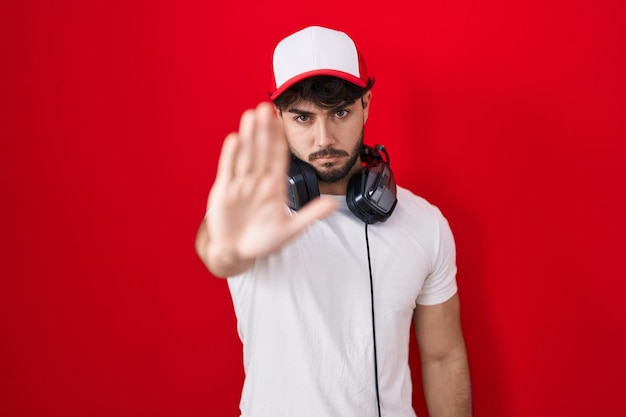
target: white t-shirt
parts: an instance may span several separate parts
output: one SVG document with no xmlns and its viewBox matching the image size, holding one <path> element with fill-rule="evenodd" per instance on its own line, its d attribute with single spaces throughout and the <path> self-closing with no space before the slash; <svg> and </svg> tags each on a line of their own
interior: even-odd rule
<svg viewBox="0 0 626 417">
<path fill-rule="evenodd" d="M 227 279 L 238 323 L 238 332 L 243 344 L 245 378 L 240 405 L 241 417 L 377 417 L 370 286 L 364 223 L 350 212 L 343 196 L 334 196 L 340 204 L 339 209 L 328 217 L 313 224 L 304 233 L 270 256 L 260 259 L 244 274 Z M 416 304 L 433 305 L 447 300 L 457 292 L 454 240 L 447 222 L 438 209 L 406 189 L 398 187 L 398 204 L 388 221 L 368 226 L 374 293 L 379 385 L 382 415 L 386 417 L 416 417 L 412 405 L 412 387 L 408 356 L 412 317 Z"/>
</svg>

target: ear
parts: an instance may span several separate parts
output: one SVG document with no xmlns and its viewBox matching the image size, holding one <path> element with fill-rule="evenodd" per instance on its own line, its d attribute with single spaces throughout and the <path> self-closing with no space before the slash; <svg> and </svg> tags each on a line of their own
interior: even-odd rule
<svg viewBox="0 0 626 417">
<path fill-rule="evenodd" d="M 372 93 L 370 89 L 361 99 L 363 107 L 363 117 L 364 119 L 363 121 L 364 125 L 367 120 L 369 112 L 372 97 Z"/>
<path fill-rule="evenodd" d="M 278 106 L 274 105 L 274 109 L 275 113 L 278 118 L 282 119 L 282 112 Z"/>
</svg>

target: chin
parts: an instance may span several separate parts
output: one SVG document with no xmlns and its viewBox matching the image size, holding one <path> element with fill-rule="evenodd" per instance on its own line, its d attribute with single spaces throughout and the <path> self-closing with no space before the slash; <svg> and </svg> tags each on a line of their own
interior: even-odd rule
<svg viewBox="0 0 626 417">
<path fill-rule="evenodd" d="M 352 166 L 342 166 L 344 167 L 322 170 L 316 170 L 317 175 L 319 182 L 330 183 L 335 183 L 340 181 L 344 179 L 349 175 L 352 170 Z"/>
</svg>

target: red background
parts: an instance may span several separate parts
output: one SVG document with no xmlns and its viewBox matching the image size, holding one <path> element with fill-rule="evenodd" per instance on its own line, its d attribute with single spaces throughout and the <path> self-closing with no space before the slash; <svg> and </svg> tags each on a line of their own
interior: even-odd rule
<svg viewBox="0 0 626 417">
<path fill-rule="evenodd" d="M 211 278 L 194 254 L 193 241 L 214 174 L 222 138 L 237 127 L 240 112 L 267 98 L 271 49 L 280 37 L 312 23 L 340 27 L 354 36 L 377 79 L 365 142 L 387 144 L 398 181 L 442 208 L 456 233 L 463 321 L 471 363 L 476 416 L 625 416 L 624 267 L 626 147 L 625 6 L 618 0 L 392 2 L 366 5 L 326 1 L 264 5 L 253 1 L 172 2 L 0 1 L 0 126 L 1 255 L 0 276 L 0 416 L 236 416 L 242 375 L 240 346 L 225 281 Z M 427 415 L 418 391 L 414 399 L 422 417 Z"/>
</svg>

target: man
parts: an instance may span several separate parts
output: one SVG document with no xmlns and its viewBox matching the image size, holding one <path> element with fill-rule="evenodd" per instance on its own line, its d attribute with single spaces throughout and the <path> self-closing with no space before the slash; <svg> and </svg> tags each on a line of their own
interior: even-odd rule
<svg viewBox="0 0 626 417">
<path fill-rule="evenodd" d="M 238 132 L 230 134 L 224 141 L 215 182 L 210 192 L 207 213 L 195 239 L 197 253 L 214 276 L 227 277 L 244 349 L 245 380 L 240 405 L 242 417 L 375 417 L 414 417 L 408 350 L 411 322 L 418 340 L 425 396 L 430 417 L 466 417 L 472 415 L 468 365 L 459 317 L 454 242 L 448 224 L 437 208 L 403 188 L 394 186 L 391 175 L 381 174 L 387 181 L 379 189 L 397 196 L 397 203 L 379 218 L 357 216 L 354 207 L 370 197 L 351 179 L 366 175 L 363 130 L 370 112 L 373 80 L 368 77 L 365 63 L 352 40 L 342 32 L 320 27 L 308 27 L 282 40 L 275 49 L 273 64 L 275 88 L 271 96 L 274 106 L 264 103 L 242 115 Z M 301 207 L 286 207 L 288 188 L 286 178 L 291 154 L 300 165 L 312 167 L 321 198 L 313 198 Z M 350 191 L 356 187 L 357 198 Z"/>
</svg>

